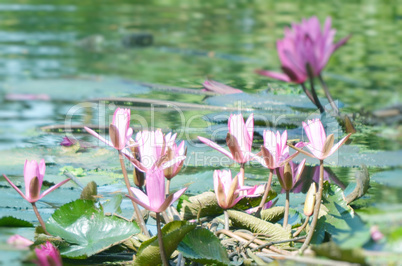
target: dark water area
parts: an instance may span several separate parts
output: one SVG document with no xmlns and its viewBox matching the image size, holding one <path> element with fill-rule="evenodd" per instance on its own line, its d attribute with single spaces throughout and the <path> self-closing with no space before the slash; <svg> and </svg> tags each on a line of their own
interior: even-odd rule
<svg viewBox="0 0 402 266">
<path fill-rule="evenodd" d="M 276 50 L 276 41 L 283 37 L 283 28 L 315 14 L 322 22 L 331 15 L 336 41 L 352 33 L 349 42 L 333 54 L 323 73 L 333 97 L 343 105 L 342 111 L 355 117 L 357 131 L 349 144 L 328 162 L 329 180 L 344 188 L 355 181 L 355 175 L 362 164 L 367 164 L 372 180 L 371 187 L 364 199 L 357 202 L 356 206 L 370 207 L 361 214 L 371 224 L 383 223 L 383 229 L 391 231 L 401 226 L 402 209 L 401 156 L 402 128 L 398 121 L 372 120 L 372 112 L 386 108 L 401 105 L 401 28 L 402 6 L 399 0 L 379 1 L 258 1 L 127 1 L 64 1 L 5 1 L 0 2 L 0 155 L 3 160 L 0 164 L 0 172 L 22 181 L 23 162 L 27 159 L 45 158 L 48 163 L 47 177 L 55 182 L 64 179 L 60 169 L 66 165 L 84 168 L 86 175 L 82 182 L 96 178 L 101 192 L 108 198 L 113 189 L 124 189 L 118 163 L 111 151 L 98 151 L 90 149 L 76 153 L 58 146 L 65 134 L 63 130 L 42 128 L 55 125 L 96 125 L 106 129 L 117 105 L 131 107 L 133 124 L 141 128 L 160 128 L 165 132 L 176 131 L 189 147 L 188 158 L 182 172 L 173 180 L 173 189 L 189 186 L 189 192 L 195 194 L 213 188 L 212 174 L 214 169 L 226 167 L 238 172 L 238 165 L 213 163 L 207 158 L 220 155 L 216 152 L 198 145 L 197 136 L 209 137 L 214 133 L 218 142 L 223 143 L 227 129 L 227 117 L 233 112 L 241 112 L 246 116 L 253 112 L 261 118 L 256 120 L 254 149 L 258 149 L 262 142 L 262 130 L 288 130 L 290 139 L 304 139 L 300 122 L 312 117 L 314 110 L 304 96 L 300 87 L 273 80 L 256 74 L 255 69 L 281 70 Z M 0 199 L 0 215 L 12 215 L 35 221 L 34 212 L 24 211 L 30 205 L 19 202 L 19 195 L 7 188 L 2 179 L 0 189 L 4 192 Z M 222 107 L 222 109 L 203 109 L 120 102 L 93 100 L 105 97 L 129 97 Z M 208 96 L 201 93 L 202 83 L 207 78 L 216 80 L 242 90 L 247 93 L 233 96 Z M 246 182 L 251 185 L 266 182 L 267 170 L 253 163 L 246 171 Z M 64 203 L 56 196 L 50 197 L 39 206 L 46 219 L 54 209 Z M 93 138 L 76 130 L 73 135 L 79 140 L 99 145 Z M 339 138 L 345 134 L 344 129 L 334 120 L 329 120 L 328 124 L 334 124 Z M 65 188 L 66 198 L 75 199 L 79 191 Z M 313 170 L 317 163 L 310 159 L 307 180 L 311 180 Z M 281 193 L 280 185 L 276 180 L 274 190 Z M 386 222 L 379 217 L 380 210 L 384 210 Z M 204 157 L 196 158 L 198 151 L 204 152 Z M 318 95 L 324 99 L 324 92 L 319 88 Z M 124 201 L 123 207 L 130 208 L 130 202 Z M 17 253 L 7 257 L 12 262 Z M 9 204 L 9 197 L 18 205 Z M 295 200 L 293 208 L 300 203 Z"/>
</svg>

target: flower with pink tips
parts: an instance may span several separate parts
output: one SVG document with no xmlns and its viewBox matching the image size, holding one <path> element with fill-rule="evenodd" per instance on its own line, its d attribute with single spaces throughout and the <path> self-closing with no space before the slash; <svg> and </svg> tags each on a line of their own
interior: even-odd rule
<svg viewBox="0 0 402 266">
<path fill-rule="evenodd" d="M 289 155 L 289 148 L 287 144 L 288 135 L 286 129 L 281 135 L 278 130 L 276 134 L 272 131 L 268 130 L 264 130 L 263 134 L 264 144 L 261 148 L 261 153 L 262 157 L 256 156 L 252 157 L 259 162 L 265 167 L 269 169 L 275 169 L 283 165 L 287 162 L 291 160 L 300 153 L 298 152 L 293 153 L 295 154 Z M 298 143 L 296 146 L 301 147 L 302 145 Z"/>
<path fill-rule="evenodd" d="M 252 113 L 248 118 L 245 123 L 241 114 L 235 115 L 232 114 L 229 118 L 228 123 L 228 131 L 226 139 L 226 142 L 229 148 L 230 152 L 225 149 L 214 142 L 210 140 L 203 137 L 198 136 L 198 139 L 202 142 L 232 159 L 240 164 L 245 163 L 250 160 L 251 156 L 251 150 L 253 138 L 254 130 L 254 116 Z"/>
<path fill-rule="evenodd" d="M 299 179 L 304 169 L 306 159 L 303 159 L 298 165 L 294 163 L 291 161 L 287 162 L 285 165 L 275 169 L 276 174 L 283 190 L 287 190 L 290 191 L 294 186 Z"/>
<path fill-rule="evenodd" d="M 44 159 L 42 159 L 39 164 L 34 160 L 30 161 L 26 160 L 24 168 L 24 175 L 25 191 L 25 195 L 6 175 L 2 174 L 6 180 L 24 199 L 31 203 L 34 203 L 62 185 L 69 181 L 71 179 L 67 179 L 51 187 L 45 191 L 41 194 L 40 194 L 46 168 Z"/>
<path fill-rule="evenodd" d="M 14 247 L 18 249 L 28 249 L 28 247 L 32 245 L 34 242 L 20 235 L 16 234 L 17 235 L 13 235 L 7 239 L 7 244 L 11 245 Z"/>
<path fill-rule="evenodd" d="M 221 83 L 216 81 L 210 80 L 205 80 L 203 84 L 204 88 L 203 91 L 209 91 L 214 92 L 218 94 L 230 94 L 243 93 L 243 91 L 232 87 Z"/>
<path fill-rule="evenodd" d="M 303 19 L 300 24 L 292 24 L 291 28 L 285 28 L 285 35 L 283 39 L 277 41 L 277 49 L 282 69 L 284 73 L 262 70 L 256 70 L 259 74 L 287 82 L 302 83 L 306 81 L 309 76 L 307 66 L 309 66 L 313 76 L 318 76 L 327 63 L 331 55 L 341 46 L 347 42 L 350 36 L 345 37 L 335 44 L 333 42 L 336 30 L 331 27 L 331 19 L 329 16 L 326 20 L 322 31 L 318 18 L 314 16 L 308 19 Z"/>
<path fill-rule="evenodd" d="M 170 194 L 166 199 L 165 188 L 165 180 L 163 172 L 163 169 L 155 167 L 149 170 L 146 174 L 146 189 L 147 195 L 139 189 L 131 187 L 131 191 L 134 193 L 134 197 L 127 195 L 126 196 L 132 200 L 146 209 L 158 213 L 162 212 L 165 210 L 185 192 L 187 188 L 184 188 L 179 190 L 173 194 Z"/>
<path fill-rule="evenodd" d="M 124 149 L 123 154 L 139 171 L 146 172 L 156 167 L 161 167 L 162 169 L 166 169 L 167 175 L 171 178 L 179 172 L 183 164 L 183 161 L 186 157 L 186 151 L 184 147 L 184 142 L 182 142 L 178 148 L 175 142 L 176 134 L 168 133 L 165 137 L 160 129 L 153 131 L 149 131 L 145 130 L 137 133 L 135 144 L 135 149 L 138 154 L 134 158 L 133 154 Z"/>
<path fill-rule="evenodd" d="M 331 134 L 327 137 L 323 125 L 319 119 L 315 119 L 311 120 L 308 120 L 308 123 L 303 122 L 303 126 L 307 136 L 310 142 L 305 145 L 310 151 L 311 153 L 307 152 L 296 147 L 296 149 L 304 154 L 316 159 L 323 160 L 333 154 L 337 150 L 348 140 L 351 135 L 351 132 L 334 145 L 334 136 L 335 135 Z"/>
<path fill-rule="evenodd" d="M 177 158 L 184 157 L 185 157 L 187 153 L 187 149 L 184 145 L 184 141 L 182 141 L 178 146 L 175 141 L 177 133 L 173 134 L 169 133 L 165 136 L 166 148 L 166 149 L 165 153 L 167 158 L 166 159 L 167 161 L 171 161 Z M 178 174 L 178 173 L 181 169 L 184 163 L 184 160 L 181 160 L 168 167 L 164 169 L 164 174 L 166 178 L 170 180 L 171 179 Z"/>
<path fill-rule="evenodd" d="M 231 208 L 239 202 L 244 196 L 240 196 L 240 192 L 241 188 L 239 184 L 238 175 L 236 175 L 232 180 L 232 175 L 230 170 L 215 170 L 213 175 L 214 183 L 214 188 L 218 204 L 222 209 L 226 210 Z"/>
<path fill-rule="evenodd" d="M 128 143 L 134 131 L 130 127 L 131 111 L 128 109 L 117 108 L 114 113 L 112 122 L 109 126 L 109 133 L 111 141 L 107 140 L 101 136 L 93 130 L 87 127 L 84 127 L 85 130 L 92 135 L 108 145 L 120 151 L 121 150 L 128 146 Z"/>
<path fill-rule="evenodd" d="M 48 240 L 45 244 L 38 247 L 34 250 L 37 257 L 37 259 L 34 263 L 40 266 L 61 266 L 63 265 L 61 257 L 59 252 L 57 248 L 52 245 Z"/>
</svg>

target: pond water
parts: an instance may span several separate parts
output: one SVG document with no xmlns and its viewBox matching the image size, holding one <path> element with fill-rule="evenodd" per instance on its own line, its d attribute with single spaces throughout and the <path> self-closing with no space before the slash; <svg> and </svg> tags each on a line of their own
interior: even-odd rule
<svg viewBox="0 0 402 266">
<path fill-rule="evenodd" d="M 1 172 L 21 181 L 24 160 L 45 158 L 47 162 L 47 180 L 55 183 L 63 179 L 60 169 L 65 166 L 84 169 L 86 176 L 78 178 L 84 183 L 94 180 L 100 185 L 99 190 L 106 198 L 115 190 L 125 191 L 116 155 L 107 148 L 76 150 L 58 146 L 66 132 L 48 126 L 61 125 L 98 125 L 101 129 L 107 124 L 116 106 L 130 106 L 134 128 L 160 128 L 165 132 L 176 131 L 188 146 L 188 156 L 183 172 L 172 181 L 173 190 L 188 185 L 190 194 L 212 189 L 212 171 L 222 165 L 238 172 L 239 166 L 224 161 L 221 155 L 196 141 L 198 135 L 209 137 L 214 136 L 216 141 L 223 142 L 227 131 L 226 121 L 230 114 L 240 112 L 247 116 L 252 112 L 256 114 L 255 151 L 261 145 L 263 129 L 288 130 L 291 139 L 304 139 L 300 122 L 315 116 L 314 110 L 298 86 L 284 84 L 255 74 L 255 69 L 280 69 L 275 47 L 276 40 L 283 37 L 283 28 L 294 21 L 299 22 L 302 18 L 317 15 L 321 22 L 330 15 L 337 30 L 336 40 L 352 33 L 352 38 L 333 55 L 323 75 L 334 97 L 343 104 L 343 112 L 355 115 L 357 132 L 350 143 L 328 161 L 328 166 L 337 184 L 345 187 L 352 181 L 361 164 L 367 164 L 373 181 L 367 197 L 356 204 L 371 206 L 376 209 L 402 214 L 401 151 L 401 127 L 396 124 L 368 124 L 369 115 L 363 115 L 382 108 L 400 104 L 401 64 L 400 34 L 402 10 L 397 1 L 339 1 L 331 3 L 320 1 L 175 1 L 63 1 L 5 1 L 0 2 L 0 136 Z M 24 201 L 1 180 L 0 216 L 11 215 L 31 221 L 36 219 Z M 246 94 L 215 96 L 201 93 L 201 84 L 207 77 L 243 90 Z M 96 99 L 108 97 L 128 97 L 169 101 L 195 105 L 134 103 L 119 101 L 100 101 Z M 254 163 L 246 169 L 247 183 L 251 185 L 265 182 L 267 171 Z M 54 207 L 65 203 L 64 198 L 50 196 L 38 206 L 46 219 L 51 215 Z M 335 119 L 327 118 L 328 129 L 338 137 L 344 136 L 344 132 Z M 76 129 L 72 134 L 78 140 L 100 145 L 92 138 Z M 383 228 L 389 232 L 402 225 L 401 214 L 397 220 L 387 221 Z M 76 187 L 72 190 L 67 187 L 61 190 L 70 201 L 78 196 L 80 191 Z M 274 190 L 280 192 L 279 184 L 275 182 Z M 317 163 L 310 159 L 309 163 L 313 168 Z"/>
</svg>

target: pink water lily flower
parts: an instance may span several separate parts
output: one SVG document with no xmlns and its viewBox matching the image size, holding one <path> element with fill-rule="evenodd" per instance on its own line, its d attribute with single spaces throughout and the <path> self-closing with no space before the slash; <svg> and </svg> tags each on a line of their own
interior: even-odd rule
<svg viewBox="0 0 402 266">
<path fill-rule="evenodd" d="M 318 18 L 314 16 L 308 19 L 303 19 L 300 24 L 292 24 L 291 29 L 285 28 L 285 35 L 283 40 L 277 40 L 277 49 L 283 73 L 261 70 L 256 73 L 287 82 L 302 83 L 308 79 L 308 75 L 307 64 L 311 69 L 313 76 L 318 76 L 327 63 L 331 55 L 341 46 L 347 42 L 350 36 L 345 37 L 335 44 L 333 42 L 336 30 L 331 27 L 331 19 L 329 16 L 326 20 L 322 31 Z"/>
<path fill-rule="evenodd" d="M 198 139 L 202 142 L 232 159 L 240 164 L 245 163 L 250 160 L 251 154 L 251 150 L 253 138 L 254 130 L 254 123 L 253 114 L 250 115 L 245 123 L 243 118 L 241 114 L 235 115 L 232 114 L 229 118 L 228 123 L 228 131 L 226 139 L 226 142 L 229 148 L 230 152 L 225 149 L 214 142 L 210 140 L 203 137 L 198 136 Z"/>
<path fill-rule="evenodd" d="M 218 94 L 231 94 L 242 93 L 243 91 L 234 88 L 224 84 L 220 83 L 216 81 L 210 80 L 206 80 L 203 84 L 204 88 L 203 91 L 209 91 L 214 92 Z"/>
<path fill-rule="evenodd" d="M 334 146 L 334 135 L 330 134 L 327 138 L 323 125 L 319 119 L 315 119 L 311 120 L 308 120 L 308 123 L 303 122 L 303 126 L 307 136 L 310 142 L 305 145 L 310 151 L 311 153 L 307 152 L 296 147 L 297 150 L 313 158 L 316 158 L 320 160 L 323 160 L 333 154 L 341 146 L 348 140 L 351 135 L 351 132 L 343 138 L 336 144 Z"/>
<path fill-rule="evenodd" d="M 276 134 L 269 130 L 264 130 L 263 134 L 264 144 L 261 148 L 261 152 L 259 153 L 263 157 L 255 156 L 252 157 L 259 162 L 265 167 L 269 169 L 275 169 L 283 165 L 287 162 L 291 160 L 296 156 L 297 156 L 299 152 L 295 152 L 295 153 L 289 156 L 289 148 L 287 144 L 288 137 L 286 129 L 281 135 L 277 130 Z M 301 146 L 300 144 L 296 144 L 297 147 Z"/>
<path fill-rule="evenodd" d="M 52 245 L 48 240 L 45 244 L 38 247 L 34 250 L 37 257 L 37 260 L 33 262 L 37 265 L 42 266 L 61 266 L 63 265 L 61 257 L 59 252 L 57 248 Z"/>
<path fill-rule="evenodd" d="M 184 141 L 182 141 L 177 147 L 177 145 L 175 141 L 177 133 L 173 134 L 169 133 L 165 136 L 166 148 L 166 149 L 165 153 L 167 157 L 166 159 L 167 161 L 171 161 L 177 158 L 181 157 L 185 157 L 187 153 L 187 148 L 184 147 Z M 184 160 L 181 160 L 171 166 L 164 169 L 164 172 L 165 178 L 169 179 L 169 180 L 176 176 L 181 169 L 184 163 Z"/>
<path fill-rule="evenodd" d="M 232 175 L 230 170 L 215 170 L 213 175 L 214 183 L 214 188 L 218 203 L 221 208 L 225 210 L 231 208 L 239 202 L 244 196 L 240 196 L 240 190 L 241 188 L 239 184 L 238 175 L 236 175 L 232 180 Z"/>
<path fill-rule="evenodd" d="M 11 245 L 14 247 L 18 249 L 28 249 L 28 247 L 32 245 L 34 242 L 20 235 L 16 234 L 17 235 L 13 235 L 7 239 L 7 244 Z"/>
<path fill-rule="evenodd" d="M 185 192 L 187 188 L 184 188 L 179 190 L 173 194 L 170 194 L 166 199 L 165 188 L 165 180 L 163 172 L 163 169 L 155 167 L 146 173 L 146 189 L 147 195 L 139 189 L 131 187 L 131 191 L 133 192 L 135 197 L 133 197 L 126 195 L 129 198 L 146 209 L 158 213 L 162 212 L 165 210 Z"/>
<path fill-rule="evenodd" d="M 44 176 L 46 167 L 44 159 L 42 159 L 39 164 L 34 160 L 30 161 L 26 160 L 24 168 L 25 195 L 17 186 L 13 184 L 7 176 L 3 174 L 4 177 L 11 186 L 26 200 L 31 203 L 33 203 L 39 200 L 57 188 L 69 181 L 71 179 L 67 179 L 51 187 L 45 191 L 41 194 L 40 194 Z"/>
<path fill-rule="evenodd" d="M 168 169 L 167 172 L 171 171 L 171 174 L 176 173 L 181 169 L 182 161 L 186 158 L 185 154 L 184 143 L 180 144 L 176 149 L 175 144 L 176 133 L 173 135 L 169 132 L 165 137 L 160 129 L 153 131 L 146 131 L 138 132 L 136 136 L 135 146 L 138 153 L 135 158 L 132 153 L 131 153 L 124 149 L 123 153 L 137 169 L 143 172 L 146 172 L 155 167 L 160 167 L 163 169 Z"/>
<path fill-rule="evenodd" d="M 130 139 L 134 131 L 130 127 L 131 111 L 128 109 L 117 108 L 114 113 L 112 122 L 109 126 L 109 133 L 111 141 L 107 140 L 91 129 L 87 127 L 84 127 L 85 130 L 92 135 L 108 145 L 118 150 L 123 150 L 127 146 Z"/>
<path fill-rule="evenodd" d="M 291 161 L 287 162 L 285 165 L 280 167 L 276 169 L 275 170 L 277 176 L 282 188 L 286 191 L 286 190 L 290 191 L 294 186 L 299 179 L 304 169 L 306 159 L 303 159 L 300 164 L 296 164 Z"/>
</svg>

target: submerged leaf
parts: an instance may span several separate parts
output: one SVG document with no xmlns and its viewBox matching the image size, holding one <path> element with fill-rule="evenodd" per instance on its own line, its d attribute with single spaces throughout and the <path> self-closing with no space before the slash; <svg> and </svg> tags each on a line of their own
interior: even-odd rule
<svg viewBox="0 0 402 266">
<path fill-rule="evenodd" d="M 171 255 L 176 249 L 180 242 L 185 236 L 189 232 L 193 230 L 196 226 L 195 224 L 191 224 L 185 221 L 174 221 L 167 224 L 162 228 L 163 240 L 166 256 L 170 257 Z M 136 259 L 134 261 L 134 265 L 158 265 L 162 263 L 161 258 L 157 236 L 155 236 L 150 239 L 143 242 L 139 249 L 137 253 Z"/>
<path fill-rule="evenodd" d="M 46 227 L 49 233 L 56 236 L 59 236 L 72 245 L 68 247 L 60 249 L 61 255 L 70 258 L 85 258 L 102 251 L 112 246 L 119 244 L 132 236 L 140 232 L 139 228 L 135 222 L 128 222 L 115 216 L 105 216 L 103 212 L 95 207 L 93 201 L 79 200 L 61 206 L 46 223 Z"/>
<path fill-rule="evenodd" d="M 324 256 L 331 259 L 341 261 L 349 262 L 353 263 L 357 263 L 361 265 L 365 265 L 366 264 L 365 260 L 365 256 L 363 250 L 360 248 L 347 249 L 343 249 L 338 246 L 333 242 L 328 242 L 320 245 L 314 246 L 312 246 L 312 248 L 317 255 L 320 256 Z"/>
<path fill-rule="evenodd" d="M 230 264 L 227 254 L 226 250 L 221 244 L 219 239 L 210 231 L 204 228 L 198 228 L 188 233 L 179 244 L 178 249 L 183 255 L 186 258 L 202 264 L 209 265 L 213 264 L 220 265 L 226 265 Z"/>
</svg>

